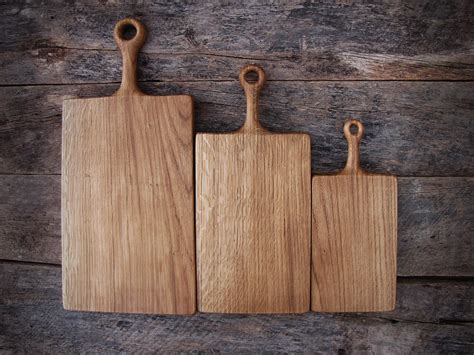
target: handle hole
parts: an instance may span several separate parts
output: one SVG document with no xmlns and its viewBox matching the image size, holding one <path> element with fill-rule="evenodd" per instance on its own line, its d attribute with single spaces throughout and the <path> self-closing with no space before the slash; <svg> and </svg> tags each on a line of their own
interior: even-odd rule
<svg viewBox="0 0 474 355">
<path fill-rule="evenodd" d="M 355 136 L 358 135 L 359 131 L 359 128 L 357 124 L 351 124 L 349 128 L 350 133 Z"/>
<path fill-rule="evenodd" d="M 256 71 L 252 70 L 248 72 L 247 72 L 244 77 L 245 81 L 250 84 L 256 84 L 259 80 L 259 75 Z"/>
<path fill-rule="evenodd" d="M 133 39 L 137 34 L 137 30 L 135 26 L 131 24 L 126 24 L 122 26 L 119 31 L 119 37 L 123 40 L 128 41 Z"/>
</svg>

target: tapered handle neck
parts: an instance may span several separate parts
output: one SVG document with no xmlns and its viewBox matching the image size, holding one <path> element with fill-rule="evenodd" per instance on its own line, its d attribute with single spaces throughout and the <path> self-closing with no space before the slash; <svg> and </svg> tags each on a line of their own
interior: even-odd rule
<svg viewBox="0 0 474 355">
<path fill-rule="evenodd" d="M 137 66 L 138 54 L 144 43 L 146 38 L 146 29 L 144 25 L 136 19 L 126 18 L 117 23 L 114 30 L 114 38 L 122 54 L 122 81 L 119 90 L 113 95 L 117 96 L 144 95 L 142 91 L 139 88 L 137 82 Z M 127 37 L 129 31 L 131 39 Z"/>
<path fill-rule="evenodd" d="M 345 122 L 344 127 L 344 134 L 348 143 L 348 154 L 347 161 L 345 167 L 341 172 L 340 175 L 364 175 L 365 173 L 360 166 L 360 142 L 364 134 L 364 128 L 363 124 L 359 120 L 352 119 Z"/>
<path fill-rule="evenodd" d="M 244 90 L 246 98 L 247 108 L 247 113 L 245 122 L 239 132 L 255 132 L 263 129 L 258 120 L 258 101 L 260 92 L 265 82 L 266 78 L 265 72 L 260 66 L 254 65 L 248 65 L 240 71 L 239 78 L 240 83 Z M 247 75 L 254 73 L 258 76 L 256 82 L 249 82 Z"/>
</svg>

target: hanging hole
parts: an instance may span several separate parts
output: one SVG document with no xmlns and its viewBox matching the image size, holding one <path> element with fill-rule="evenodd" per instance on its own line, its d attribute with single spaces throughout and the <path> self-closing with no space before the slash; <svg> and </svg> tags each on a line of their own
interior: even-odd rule
<svg viewBox="0 0 474 355">
<path fill-rule="evenodd" d="M 357 135 L 359 132 L 359 128 L 357 124 L 351 124 L 349 129 L 352 135 Z"/>
<path fill-rule="evenodd" d="M 137 32 L 137 30 L 135 26 L 131 24 L 125 24 L 120 28 L 119 35 L 121 39 L 127 41 L 132 39 L 136 36 Z"/>
<path fill-rule="evenodd" d="M 256 84 L 259 80 L 259 76 L 257 72 L 252 70 L 252 71 L 247 72 L 244 77 L 246 82 L 250 84 Z"/>
</svg>

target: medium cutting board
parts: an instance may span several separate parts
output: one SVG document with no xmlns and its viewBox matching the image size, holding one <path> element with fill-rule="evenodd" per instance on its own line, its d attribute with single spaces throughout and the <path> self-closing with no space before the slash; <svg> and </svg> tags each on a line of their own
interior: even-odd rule
<svg viewBox="0 0 474 355">
<path fill-rule="evenodd" d="M 305 134 L 274 134 L 261 127 L 258 120 L 258 97 L 265 80 L 265 73 L 259 66 L 250 65 L 241 70 L 240 82 L 244 89 L 247 101 L 247 118 L 242 128 L 236 132 L 227 134 L 198 134 L 196 138 L 196 157 L 197 215 L 196 219 L 198 270 L 198 308 L 203 312 L 242 313 L 279 313 L 304 312 L 309 310 L 310 290 L 310 220 L 311 165 L 309 136 Z M 249 83 L 245 77 L 252 72 L 258 74 L 258 82 Z"/>
<path fill-rule="evenodd" d="M 359 144 L 364 132 L 363 124 L 356 120 L 348 120 L 344 126 L 344 133 L 348 143 L 348 159 L 345 169 L 338 174 L 330 176 L 314 176 L 312 182 L 312 212 L 313 216 L 312 231 L 312 310 L 326 312 L 361 312 L 393 310 L 395 306 L 396 284 L 397 220 L 397 184 L 396 177 L 366 173 L 359 167 Z M 351 132 L 351 128 L 357 128 L 356 132 Z"/>
<path fill-rule="evenodd" d="M 139 50 L 145 41 L 146 31 L 141 23 L 132 19 L 125 19 L 116 24 L 114 36 L 123 56 L 123 74 L 121 88 L 111 97 L 68 100 L 63 105 L 62 194 L 63 301 L 65 309 L 78 310 L 139 313 L 186 314 L 195 312 L 195 269 L 193 171 L 193 104 L 190 96 L 147 96 L 139 90 L 136 80 L 136 64 Z M 123 33 L 131 26 L 135 28 L 136 36 L 129 40 L 123 39 Z"/>
</svg>

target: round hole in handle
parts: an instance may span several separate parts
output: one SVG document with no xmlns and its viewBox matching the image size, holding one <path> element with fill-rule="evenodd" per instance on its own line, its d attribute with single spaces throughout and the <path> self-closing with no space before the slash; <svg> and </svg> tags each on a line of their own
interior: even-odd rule
<svg viewBox="0 0 474 355">
<path fill-rule="evenodd" d="M 354 124 L 351 124 L 349 129 L 352 135 L 358 136 L 357 135 L 359 130 L 358 125 Z"/>
<path fill-rule="evenodd" d="M 121 20 L 115 25 L 114 32 L 114 37 L 116 41 L 119 46 L 124 45 L 128 48 L 130 45 L 140 47 L 142 46 L 145 40 L 146 34 L 146 29 L 143 24 L 139 21 L 135 19 L 131 18 L 126 18 Z"/>
<path fill-rule="evenodd" d="M 124 24 L 119 28 L 119 32 L 118 34 L 119 38 L 125 41 L 131 40 L 132 39 L 136 36 L 137 32 L 137 30 L 133 24 Z"/>
<path fill-rule="evenodd" d="M 250 71 L 246 73 L 244 77 L 245 81 L 250 84 L 254 84 L 258 82 L 259 78 L 258 73 L 255 71 Z"/>
<path fill-rule="evenodd" d="M 248 65 L 241 70 L 239 76 L 239 80 L 242 86 L 245 87 L 251 86 L 255 86 L 259 89 L 262 87 L 266 79 L 266 76 L 264 71 L 260 66 L 253 64 Z"/>
<path fill-rule="evenodd" d="M 345 122 L 344 127 L 344 133 L 347 139 L 350 139 L 351 137 L 355 138 L 359 141 L 362 137 L 364 133 L 364 127 L 362 123 L 358 120 L 354 119 L 350 119 Z"/>
</svg>

